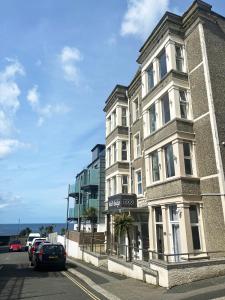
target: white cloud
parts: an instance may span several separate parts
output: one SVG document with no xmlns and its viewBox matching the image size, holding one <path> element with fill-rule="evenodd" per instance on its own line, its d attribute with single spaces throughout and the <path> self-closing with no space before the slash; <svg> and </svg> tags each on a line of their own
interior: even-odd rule
<svg viewBox="0 0 225 300">
<path fill-rule="evenodd" d="M 65 80 L 70 81 L 76 84 L 77 86 L 79 83 L 79 70 L 76 64 L 83 59 L 81 54 L 79 50 L 77 49 L 78 48 L 65 46 L 62 50 L 59 56 L 60 58 L 61 67 L 63 71 Z"/>
<path fill-rule="evenodd" d="M 29 145 L 21 142 L 15 139 L 1 139 L 0 142 L 0 159 L 3 158 L 8 155 L 12 153 L 18 149 L 25 148 L 29 147 Z"/>
<path fill-rule="evenodd" d="M 32 107 L 39 104 L 39 99 L 38 86 L 36 85 L 28 91 L 27 95 L 27 99 L 29 103 L 30 103 Z"/>
<path fill-rule="evenodd" d="M 7 208 L 5 207 L 12 206 L 19 205 L 23 204 L 23 200 L 21 196 L 17 195 L 12 194 L 14 193 L 8 192 L 1 192 L 0 195 L 0 209 Z"/>
<path fill-rule="evenodd" d="M 39 86 L 35 85 L 28 91 L 27 96 L 27 100 L 31 106 L 34 112 L 36 112 L 39 117 L 38 120 L 37 125 L 40 127 L 44 123 L 45 119 L 50 118 L 54 115 L 59 114 L 64 114 L 68 112 L 69 112 L 70 109 L 63 103 L 57 103 L 53 105 L 51 104 L 47 104 L 43 106 L 41 105 L 40 100 L 40 95 L 38 91 L 38 87 Z"/>
<path fill-rule="evenodd" d="M 4 136 L 9 135 L 14 127 L 13 124 L 13 118 L 15 114 L 19 108 L 20 104 L 19 98 L 21 91 L 16 81 L 16 76 L 20 75 L 21 76 L 25 75 L 25 70 L 21 63 L 16 60 L 11 59 L 7 58 L 7 64 L 4 70 L 0 71 L 0 135 Z"/>
<path fill-rule="evenodd" d="M 134 35 L 139 37 L 143 39 L 148 36 L 158 20 L 168 8 L 169 4 L 169 0 L 128 0 L 128 8 L 124 16 L 121 27 L 121 35 L 123 36 L 130 35 Z"/>
</svg>

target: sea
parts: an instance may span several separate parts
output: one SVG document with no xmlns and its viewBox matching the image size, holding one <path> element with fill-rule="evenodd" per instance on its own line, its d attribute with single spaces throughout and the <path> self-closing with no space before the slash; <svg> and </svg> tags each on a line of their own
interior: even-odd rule
<svg viewBox="0 0 225 300">
<path fill-rule="evenodd" d="M 63 228 L 66 228 L 66 223 L 35 223 L 31 224 L 0 224 L 0 236 L 7 236 L 16 235 L 22 230 L 28 227 L 33 231 L 31 232 L 40 232 L 39 228 L 42 226 L 46 227 L 50 225 L 53 225 L 54 227 L 54 232 L 58 232 L 60 235 L 62 227 Z M 73 224 L 69 223 L 69 225 L 68 223 L 69 229 L 73 229 Z"/>
</svg>

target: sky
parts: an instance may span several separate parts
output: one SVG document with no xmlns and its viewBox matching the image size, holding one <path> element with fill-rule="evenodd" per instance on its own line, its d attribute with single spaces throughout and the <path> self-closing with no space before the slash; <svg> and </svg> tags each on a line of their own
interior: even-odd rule
<svg viewBox="0 0 225 300">
<path fill-rule="evenodd" d="M 64 222 L 66 217 L 66 200 L 68 184 L 74 182 L 76 174 L 91 162 L 91 150 L 96 143 L 105 143 L 105 118 L 103 110 L 105 101 L 116 84 L 129 85 L 138 67 L 136 61 L 140 48 L 159 20 L 167 10 L 181 15 L 193 2 L 189 0 L 46 0 L 35 1 L 20 0 L 1 0 L 0 5 L 0 167 L 0 223 L 17 223 L 20 218 L 20 223 Z M 225 2 L 220 0 L 211 1 L 214 10 L 222 15 L 225 10 Z"/>
</svg>

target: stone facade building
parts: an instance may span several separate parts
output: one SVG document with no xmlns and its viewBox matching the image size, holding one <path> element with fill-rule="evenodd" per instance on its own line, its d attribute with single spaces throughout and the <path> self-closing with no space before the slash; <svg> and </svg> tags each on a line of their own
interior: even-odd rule
<svg viewBox="0 0 225 300">
<path fill-rule="evenodd" d="M 182 16 L 167 12 L 159 22 L 141 48 L 137 61 L 139 65 L 138 70 L 129 86 L 117 85 L 108 98 L 104 109 L 106 116 L 106 207 L 107 213 L 108 247 L 117 252 L 113 225 L 114 215 L 126 211 L 133 216 L 132 243 L 135 261 L 150 259 L 150 268 L 158 273 L 158 284 L 169 287 L 181 283 L 225 273 L 225 182 L 224 178 L 225 164 L 225 18 L 215 13 L 210 5 L 202 1 L 196 0 Z M 120 272 L 111 262 L 112 270 Z M 120 252 L 121 256 L 125 255 L 126 248 Z M 126 245 L 126 235 L 122 240 Z M 181 272 L 185 269 L 187 275 Z"/>
</svg>

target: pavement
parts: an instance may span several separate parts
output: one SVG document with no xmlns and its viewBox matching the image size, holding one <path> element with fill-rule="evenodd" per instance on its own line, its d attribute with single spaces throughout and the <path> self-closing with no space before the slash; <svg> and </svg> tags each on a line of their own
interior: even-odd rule
<svg viewBox="0 0 225 300">
<path fill-rule="evenodd" d="M 116 274 L 108 272 L 106 268 L 102 267 L 97 267 L 79 260 L 68 258 L 68 272 L 69 272 L 90 286 L 100 294 L 104 295 L 107 299 L 136 300 L 203 300 L 207 300 L 211 299 L 216 300 L 225 300 L 225 276 L 207 279 L 179 286 L 169 289 L 164 288 L 145 283 L 144 282 Z"/>
</svg>

